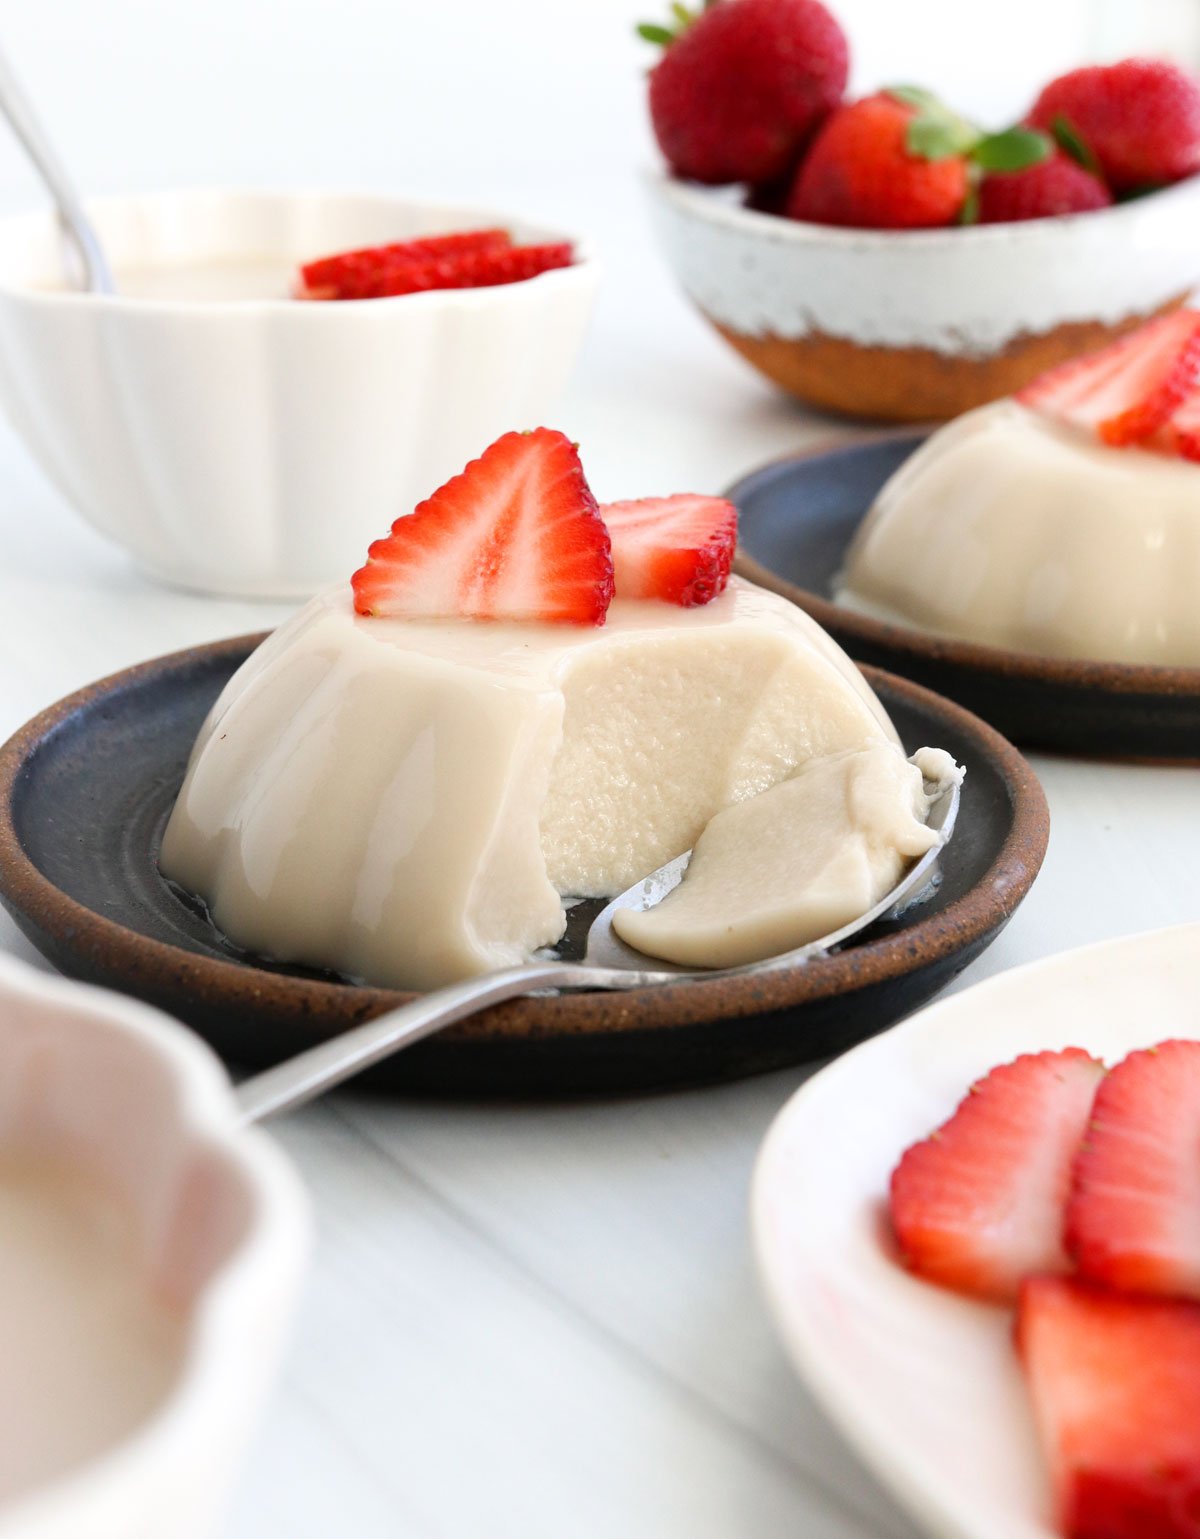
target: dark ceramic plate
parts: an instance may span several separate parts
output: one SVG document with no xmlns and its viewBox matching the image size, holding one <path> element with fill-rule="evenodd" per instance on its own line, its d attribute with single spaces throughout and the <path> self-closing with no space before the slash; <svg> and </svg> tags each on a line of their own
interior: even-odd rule
<svg viewBox="0 0 1200 1539">
<path fill-rule="evenodd" d="M 161 834 L 200 724 L 221 688 L 262 637 L 248 637 L 163 657 L 102 681 L 42 712 L 0 750 L 0 898 L 33 943 L 63 972 L 139 996 L 191 1024 L 227 1059 L 252 1067 L 266 1066 L 411 997 L 248 956 L 229 943 L 201 911 L 165 883 L 155 865 Z M 946 854 L 944 882 L 931 900 L 838 953 L 782 973 L 755 979 L 688 981 L 620 995 L 589 993 L 542 996 L 500 1005 L 398 1056 L 375 1074 L 395 1087 L 473 1093 L 546 1093 L 642 1089 L 745 1074 L 828 1055 L 896 1021 L 948 982 L 995 938 L 1029 888 L 1043 861 L 1049 818 L 1041 788 L 1024 759 L 996 733 L 963 710 L 905 681 L 868 674 L 910 750 L 931 742 L 952 752 L 968 769 L 956 834 Z M 576 945 L 588 916 L 581 915 L 563 949 Z"/>
<path fill-rule="evenodd" d="M 1200 669 L 1063 660 L 938 637 L 854 614 L 831 603 L 830 595 L 852 537 L 883 483 L 923 441 L 923 435 L 906 435 L 773 463 L 741 479 L 728 493 L 741 512 L 739 569 L 752 579 L 787 596 L 815 617 L 857 661 L 893 670 L 967 706 L 1022 746 L 1110 757 L 1194 761 L 1200 758 Z"/>
</svg>

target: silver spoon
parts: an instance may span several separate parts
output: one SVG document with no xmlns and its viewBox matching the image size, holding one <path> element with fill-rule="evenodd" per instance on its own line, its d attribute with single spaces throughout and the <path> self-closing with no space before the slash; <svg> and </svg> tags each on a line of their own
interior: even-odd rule
<svg viewBox="0 0 1200 1539">
<path fill-rule="evenodd" d="M 65 233 L 77 252 L 82 265 L 85 289 L 98 294 L 115 294 L 113 277 L 101 244 L 69 177 L 52 144 L 5 57 L 0 52 L 0 108 L 42 178 L 56 205 L 59 219 Z"/>
<path fill-rule="evenodd" d="M 617 908 L 652 908 L 681 882 L 691 851 L 681 855 L 613 899 L 594 920 L 588 932 L 585 958 L 578 964 L 554 960 L 534 961 L 435 990 L 243 1082 L 235 1092 L 243 1123 L 257 1122 L 300 1106 L 380 1061 L 489 1005 L 545 989 L 627 990 L 693 978 L 714 978 L 761 973 L 796 966 L 833 948 L 882 918 L 892 917 L 921 897 L 935 882 L 940 856 L 954 829 L 961 794 L 957 783 L 945 782 L 925 787 L 933 798 L 925 822 L 943 837 L 874 908 L 828 936 L 763 961 L 725 969 L 692 969 L 650 959 L 619 939 L 612 929 L 612 918 Z"/>
</svg>

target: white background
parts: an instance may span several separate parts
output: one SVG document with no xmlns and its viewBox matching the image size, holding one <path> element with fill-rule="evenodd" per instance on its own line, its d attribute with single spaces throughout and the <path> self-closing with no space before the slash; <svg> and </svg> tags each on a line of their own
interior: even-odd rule
<svg viewBox="0 0 1200 1539">
<path fill-rule="evenodd" d="M 238 1494 L 225 1539 L 469 1539 L 862 1539 L 914 1532 L 848 1456 L 785 1368 L 757 1299 L 745 1230 L 745 1191 L 754 1151 L 771 1116 L 803 1076 L 796 1070 L 710 1091 L 614 1104 L 526 1107 L 359 1103 L 345 1097 L 289 1121 L 280 1131 L 314 1192 L 320 1234 L 314 1272 L 285 1378 Z M 0 8 L 1 37 L 85 187 L 96 192 L 215 182 L 381 188 L 482 202 L 594 234 L 604 253 L 607 282 L 580 370 L 557 423 L 578 438 L 600 499 L 685 488 L 717 489 L 757 462 L 845 432 L 778 399 L 710 336 L 677 295 L 648 238 L 637 177 L 653 156 L 644 121 L 642 73 L 652 53 L 632 35 L 633 20 L 656 9 L 598 0 L 106 0 L 8 0 Z M 275 622 L 279 609 L 190 598 L 155 588 L 73 517 L 0 427 L 0 734 L 87 679 L 161 651 Z M 1055 816 L 1050 858 L 1029 902 L 968 980 L 1072 944 L 1200 916 L 1200 798 L 1196 771 L 1037 759 Z M 862 88 L 899 79 L 927 82 L 997 123 L 1018 114 L 1045 76 L 1086 57 L 1169 43 L 1200 63 L 1200 0 L 987 0 L 844 0 Z M 39 197 L 23 162 L 0 132 L 0 208 L 23 207 Z M 0 944 L 33 957 L 4 919 Z"/>
</svg>

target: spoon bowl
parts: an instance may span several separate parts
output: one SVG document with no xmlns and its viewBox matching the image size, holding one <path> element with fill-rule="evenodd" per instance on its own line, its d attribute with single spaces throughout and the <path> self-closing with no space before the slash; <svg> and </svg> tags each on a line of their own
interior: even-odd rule
<svg viewBox="0 0 1200 1539">
<path fill-rule="evenodd" d="M 619 938 L 612 929 L 612 917 L 621 908 L 653 908 L 681 883 L 692 851 L 685 852 L 619 894 L 596 916 L 589 929 L 583 962 L 569 964 L 544 955 L 533 961 L 435 990 L 243 1082 L 235 1093 L 244 1122 L 258 1122 L 302 1105 L 387 1058 L 486 1007 L 542 989 L 637 989 L 693 978 L 715 978 L 761 974 L 798 965 L 832 950 L 881 919 L 894 917 L 926 895 L 936 884 L 941 855 L 952 835 L 961 798 L 958 778 L 925 785 L 930 799 L 926 824 L 940 835 L 939 842 L 907 870 L 899 882 L 873 907 L 831 934 L 760 961 L 722 969 L 694 969 L 648 957 Z"/>
</svg>

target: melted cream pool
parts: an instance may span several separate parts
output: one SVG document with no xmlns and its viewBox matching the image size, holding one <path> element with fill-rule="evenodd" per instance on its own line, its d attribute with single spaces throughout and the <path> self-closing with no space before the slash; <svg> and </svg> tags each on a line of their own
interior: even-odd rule
<svg viewBox="0 0 1200 1539">
<path fill-rule="evenodd" d="M 5 1503 L 104 1452 L 135 1429 L 156 1409 L 178 1372 L 185 1344 L 185 1328 L 179 1316 L 153 1297 L 139 1261 L 131 1214 L 85 1174 L 57 1163 L 0 1154 L 0 1503 Z"/>
<path fill-rule="evenodd" d="M 215 303 L 272 299 L 289 300 L 297 265 L 278 258 L 252 256 L 243 258 L 220 258 L 203 261 L 136 267 L 118 267 L 113 275 L 117 291 L 122 298 L 197 303 Z"/>
</svg>

